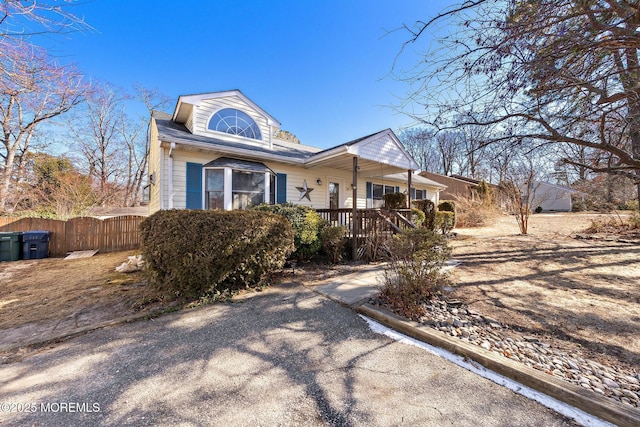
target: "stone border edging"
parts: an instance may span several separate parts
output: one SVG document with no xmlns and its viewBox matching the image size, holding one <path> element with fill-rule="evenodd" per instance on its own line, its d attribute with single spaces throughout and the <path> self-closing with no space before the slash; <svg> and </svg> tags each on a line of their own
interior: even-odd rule
<svg viewBox="0 0 640 427">
<path fill-rule="evenodd" d="M 412 321 L 400 317 L 392 313 L 366 303 L 353 307 L 356 311 L 373 319 L 395 330 L 419 340 L 444 349 L 452 353 L 466 357 L 495 372 L 554 398 L 621 427 L 635 427 L 640 425 L 640 412 L 623 404 L 605 398 L 590 390 L 585 389 L 492 353 L 475 345 L 445 335 Z"/>
</svg>

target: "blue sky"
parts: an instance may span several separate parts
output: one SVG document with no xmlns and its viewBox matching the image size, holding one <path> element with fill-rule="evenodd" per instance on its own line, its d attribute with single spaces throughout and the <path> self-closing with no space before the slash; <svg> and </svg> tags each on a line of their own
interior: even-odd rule
<svg viewBox="0 0 640 427">
<path fill-rule="evenodd" d="M 129 89 L 136 81 L 150 88 L 157 88 L 174 100 L 180 95 L 238 89 L 280 121 L 283 128 L 297 135 L 303 143 L 320 147 L 329 147 L 386 128 L 398 129 L 411 123 L 408 117 L 395 113 L 389 106 L 398 103 L 396 96 L 404 94 L 406 87 L 387 76 L 408 34 L 404 32 L 388 32 L 405 24 L 412 24 L 419 19 L 426 20 L 448 5 L 450 1 L 361 0 L 353 1 L 225 1 L 91 0 L 72 8 L 75 14 L 82 16 L 96 31 L 72 34 L 63 39 L 51 39 L 55 53 L 77 63 L 86 75 Z M 416 55 L 404 55 L 405 66 L 419 60 Z"/>
</svg>

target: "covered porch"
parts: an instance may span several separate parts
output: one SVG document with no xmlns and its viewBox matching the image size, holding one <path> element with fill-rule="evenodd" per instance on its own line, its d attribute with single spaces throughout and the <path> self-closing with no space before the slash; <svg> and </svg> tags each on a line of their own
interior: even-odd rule
<svg viewBox="0 0 640 427">
<path fill-rule="evenodd" d="M 374 198 L 369 183 L 374 180 L 383 180 L 386 176 L 406 174 L 407 206 L 411 207 L 413 173 L 420 167 L 407 152 L 392 130 L 388 129 L 317 153 L 305 163 L 305 168 L 328 167 L 351 172 L 351 207 L 347 208 L 331 205 L 324 209 L 316 209 L 324 219 L 333 225 L 345 226 L 352 243 L 352 259 L 358 259 L 362 241 L 373 232 L 394 233 L 401 232 L 405 229 L 415 227 L 410 220 L 410 209 L 402 211 L 389 211 L 368 206 L 368 200 Z"/>
</svg>

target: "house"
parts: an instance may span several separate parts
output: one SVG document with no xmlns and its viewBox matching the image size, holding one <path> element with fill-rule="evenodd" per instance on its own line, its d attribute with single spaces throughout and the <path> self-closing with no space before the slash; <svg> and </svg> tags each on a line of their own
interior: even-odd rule
<svg viewBox="0 0 640 427">
<path fill-rule="evenodd" d="M 419 166 L 408 153 L 392 130 L 388 129 L 325 149 L 298 144 L 278 139 L 275 135 L 281 126 L 280 122 L 238 90 L 180 96 L 172 114 L 153 111 L 150 124 L 149 213 L 164 209 L 245 209 L 261 203 L 279 203 L 288 202 L 318 209 L 361 209 L 381 207 L 384 193 L 404 192 L 409 200 L 430 199 L 437 203 L 440 191 L 446 186 L 414 173 Z"/>
<path fill-rule="evenodd" d="M 459 198 L 467 198 L 473 200 L 477 198 L 478 196 L 477 188 L 481 181 L 459 175 L 454 175 L 448 176 L 430 172 L 425 171 L 420 172 L 420 176 L 439 182 L 447 186 L 440 194 L 440 199 L 451 200 L 455 200 Z M 496 194 L 498 190 L 498 186 L 488 183 L 488 185 Z"/>
<path fill-rule="evenodd" d="M 568 212 L 572 211 L 572 195 L 578 195 L 583 193 L 566 187 L 545 182 L 532 182 L 528 187 L 528 192 L 526 186 L 522 188 L 523 197 L 529 199 L 529 205 L 532 210 L 536 210 L 539 206 L 544 211 L 561 211 Z"/>
</svg>

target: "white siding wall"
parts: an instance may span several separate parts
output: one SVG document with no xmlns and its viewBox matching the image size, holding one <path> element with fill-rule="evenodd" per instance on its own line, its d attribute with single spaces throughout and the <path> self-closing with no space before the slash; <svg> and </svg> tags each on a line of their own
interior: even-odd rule
<svg viewBox="0 0 640 427">
<path fill-rule="evenodd" d="M 195 152 L 177 151 L 173 151 L 173 207 L 177 209 L 182 209 L 186 208 L 186 164 L 189 162 L 203 164 L 203 165 L 218 157 L 216 154 L 204 154 Z"/>
<path fill-rule="evenodd" d="M 288 202 L 318 209 L 329 208 L 328 186 L 330 181 L 339 182 L 341 191 L 342 207 L 352 208 L 352 192 L 351 188 L 352 178 L 352 172 L 326 168 L 319 168 L 307 169 L 300 166 L 271 162 L 262 162 L 276 173 L 283 173 L 287 175 L 287 185 L 286 198 Z M 173 150 L 173 181 L 172 185 L 173 195 L 173 208 L 182 209 L 186 207 L 186 162 L 205 164 L 220 156 L 214 153 L 204 153 Z M 357 208 L 362 209 L 366 208 L 366 182 L 383 183 L 387 185 L 400 185 L 400 191 L 406 191 L 406 185 L 388 180 L 384 181 L 361 177 L 358 181 L 358 199 Z M 165 199 L 164 208 L 169 206 L 168 160 L 166 160 L 163 186 Z M 305 198 L 300 201 L 300 192 L 295 187 L 302 187 L 305 179 L 309 188 L 314 188 L 310 194 L 311 202 Z M 415 184 L 413 188 L 426 189 L 430 198 L 437 203 L 437 194 L 432 187 L 423 187 Z M 317 179 L 322 181 L 321 185 L 317 185 Z"/>
<path fill-rule="evenodd" d="M 156 178 L 156 183 L 150 186 L 149 191 L 150 200 L 149 201 L 149 213 L 152 214 L 160 209 L 160 199 L 161 195 L 160 191 L 161 185 L 159 176 L 165 177 L 165 173 L 161 173 L 161 156 L 162 150 L 160 146 L 160 142 L 158 140 L 158 130 L 154 120 L 152 118 L 150 128 L 150 143 L 149 166 L 149 175 L 154 174 Z"/>
<path fill-rule="evenodd" d="M 193 133 L 194 133 L 193 119 L 193 109 L 192 112 L 189 116 L 185 124 L 185 125 L 190 132 Z M 206 124 L 205 125 L 206 127 Z"/>
<path fill-rule="evenodd" d="M 271 168 L 274 172 L 287 174 L 287 201 L 291 203 L 307 206 L 317 209 L 329 208 L 328 184 L 332 180 L 340 184 L 340 192 L 344 207 L 351 207 L 351 173 L 328 168 L 319 168 L 307 169 L 297 166 L 267 162 L 266 165 Z M 300 201 L 300 193 L 295 187 L 302 187 L 305 179 L 307 183 L 308 188 L 314 188 L 310 194 L 311 202 L 305 198 Z M 322 185 L 317 185 L 317 179 L 321 179 Z"/>
</svg>

